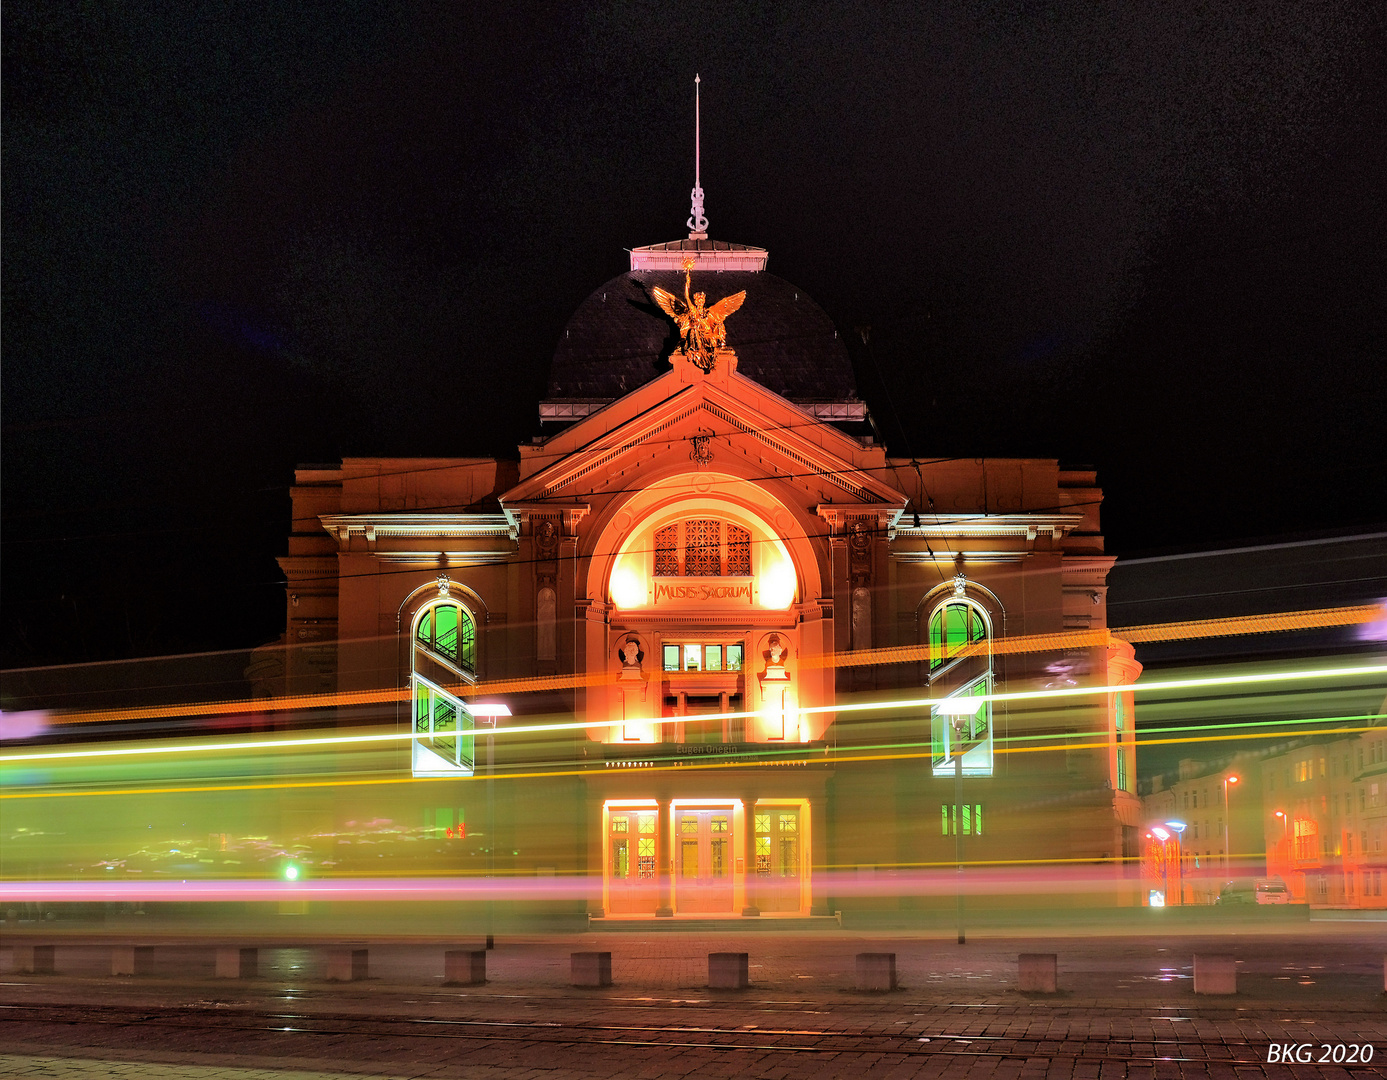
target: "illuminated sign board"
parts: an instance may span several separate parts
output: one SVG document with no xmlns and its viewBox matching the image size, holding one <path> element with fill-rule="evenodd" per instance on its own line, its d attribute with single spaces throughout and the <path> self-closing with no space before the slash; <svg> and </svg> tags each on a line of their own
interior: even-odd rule
<svg viewBox="0 0 1387 1080">
<path fill-rule="evenodd" d="M 689 606 L 740 607 L 751 606 L 753 599 L 752 579 L 748 577 L 729 578 L 725 577 L 710 577 L 706 578 L 656 578 L 654 584 L 654 599 L 656 606 L 674 607 Z"/>
</svg>

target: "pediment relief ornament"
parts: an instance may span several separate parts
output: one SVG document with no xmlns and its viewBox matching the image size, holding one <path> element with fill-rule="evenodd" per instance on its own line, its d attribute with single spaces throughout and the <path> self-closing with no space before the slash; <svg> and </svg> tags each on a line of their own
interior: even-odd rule
<svg viewBox="0 0 1387 1080">
<path fill-rule="evenodd" d="M 697 434 L 689 436 L 688 440 L 692 447 L 689 456 L 699 469 L 705 468 L 712 463 L 714 457 L 711 446 L 713 432 L 707 428 L 701 428 Z"/>
</svg>

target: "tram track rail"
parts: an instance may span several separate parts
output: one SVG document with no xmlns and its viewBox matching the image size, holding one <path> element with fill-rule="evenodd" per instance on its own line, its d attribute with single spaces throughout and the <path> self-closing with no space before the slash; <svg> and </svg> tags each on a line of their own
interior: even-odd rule
<svg viewBox="0 0 1387 1080">
<path fill-rule="evenodd" d="M 83 1027 L 197 1033 L 200 1037 L 275 1034 L 308 1039 L 346 1037 L 363 1041 L 409 1039 L 462 1043 L 700 1051 L 852 1055 L 890 1055 L 914 1059 L 931 1057 L 1141 1063 L 1165 1062 L 1231 1066 L 1265 1064 L 1266 1042 L 1167 1038 L 1161 1039 L 1083 1035 L 1081 1050 L 1045 1045 L 1075 1042 L 1075 1038 L 963 1034 L 915 1030 L 898 1033 L 852 1029 L 546 1021 L 463 1018 L 365 1016 L 341 1013 L 311 1014 L 195 1004 L 178 1008 L 141 1006 L 0 1004 L 0 1037 L 22 1025 L 56 1025 L 71 1030 Z M 1188 1052 L 1216 1045 L 1218 1053 Z"/>
</svg>

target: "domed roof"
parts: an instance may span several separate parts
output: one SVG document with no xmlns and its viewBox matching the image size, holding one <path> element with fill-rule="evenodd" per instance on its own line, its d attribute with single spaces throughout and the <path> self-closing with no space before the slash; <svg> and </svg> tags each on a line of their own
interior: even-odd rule
<svg viewBox="0 0 1387 1080">
<path fill-rule="evenodd" d="M 761 270 L 693 270 L 693 290 L 706 292 L 709 304 L 745 289 L 746 301 L 726 322 L 727 343 L 738 355 L 738 372 L 796 403 L 857 401 L 856 384 L 848 353 L 828 315 L 796 286 Z M 669 370 L 669 356 L 680 340 L 672 322 L 654 303 L 650 292 L 656 285 L 682 297 L 685 277 L 680 270 L 635 269 L 615 278 L 593 292 L 577 309 L 560 337 L 551 367 L 546 404 L 558 401 L 605 401 L 620 398 Z"/>
</svg>

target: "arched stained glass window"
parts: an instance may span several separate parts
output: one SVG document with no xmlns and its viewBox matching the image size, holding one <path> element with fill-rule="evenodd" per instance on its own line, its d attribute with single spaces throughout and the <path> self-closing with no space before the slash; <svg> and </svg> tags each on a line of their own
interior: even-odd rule
<svg viewBox="0 0 1387 1080">
<path fill-rule="evenodd" d="M 960 653 L 966 646 L 986 641 L 988 636 L 987 623 L 980 611 L 972 604 L 962 601 L 950 601 L 936 608 L 931 616 L 929 626 L 930 666 L 932 671 Z"/>
<path fill-rule="evenodd" d="M 457 688 L 475 672 L 475 619 L 468 609 L 456 601 L 442 596 L 419 613 L 415 623 L 412 671 L 413 725 L 412 767 L 415 776 L 471 775 L 474 767 L 473 718 Z"/>
<path fill-rule="evenodd" d="M 972 599 L 953 597 L 939 604 L 931 613 L 928 624 L 930 667 L 930 695 L 942 701 L 931 709 L 931 733 L 933 752 L 933 773 L 937 776 L 952 775 L 959 768 L 963 776 L 985 776 L 993 773 L 993 737 L 992 718 L 993 668 L 990 642 L 991 622 L 983 608 Z"/>
<path fill-rule="evenodd" d="M 655 530 L 653 575 L 657 577 L 696 576 L 752 577 L 752 535 L 750 530 L 740 525 L 715 519 L 699 518 L 669 524 Z"/>
<path fill-rule="evenodd" d="M 417 624 L 416 637 L 418 644 L 468 672 L 475 671 L 475 624 L 471 614 L 467 609 L 455 603 L 444 602 L 433 605 L 426 610 Z"/>
</svg>

